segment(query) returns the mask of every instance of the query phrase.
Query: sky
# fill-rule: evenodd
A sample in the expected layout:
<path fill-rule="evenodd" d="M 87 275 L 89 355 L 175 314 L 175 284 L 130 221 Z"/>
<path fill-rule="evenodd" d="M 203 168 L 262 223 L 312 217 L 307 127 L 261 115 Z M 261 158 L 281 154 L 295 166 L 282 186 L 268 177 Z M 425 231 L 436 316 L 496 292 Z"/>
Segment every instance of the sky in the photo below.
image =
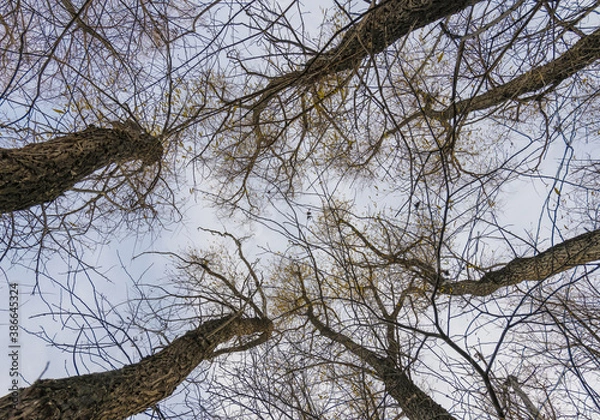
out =
<path fill-rule="evenodd" d="M 211 205 L 202 192 L 193 182 L 194 165 L 188 165 L 187 176 L 180 179 L 178 199 L 185 203 L 181 208 L 181 219 L 172 224 L 165 220 L 166 228 L 158 228 L 149 233 L 120 230 L 110 242 L 96 247 L 80 247 L 80 256 L 97 270 L 84 272 L 73 266 L 73 260 L 63 255 L 50 257 L 44 269 L 53 279 L 41 275 L 38 289 L 30 255 L 19 259 L 4 259 L 0 265 L 0 347 L 7 355 L 11 350 L 9 339 L 9 286 L 17 283 L 19 290 L 19 362 L 20 386 L 26 386 L 39 378 L 55 378 L 90 372 L 104 371 L 107 367 L 105 362 L 94 358 L 82 357 L 49 345 L 35 335 L 44 333 L 57 343 L 69 344 L 84 342 L 89 325 L 100 326 L 93 317 L 103 313 L 126 346 L 121 349 L 115 346 L 110 352 L 114 367 L 127 362 L 127 356 L 136 361 L 151 351 L 150 339 L 154 344 L 159 338 L 143 334 L 142 328 L 128 327 L 127 320 L 141 291 L 159 294 L 158 285 L 174 291 L 177 286 L 174 260 L 161 253 L 169 252 L 182 253 L 195 248 L 207 248 L 215 241 L 214 237 L 199 228 L 206 228 L 231 232 L 240 237 L 252 235 L 245 248 L 251 258 L 268 259 L 264 249 L 286 250 L 287 240 L 260 223 L 250 223 L 238 217 L 233 218 Z M 502 196 L 499 225 L 512 226 L 514 231 L 526 237 L 528 233 L 537 232 L 544 238 L 555 220 L 552 211 L 567 187 L 554 181 L 568 163 L 571 133 L 565 133 L 545 153 L 542 172 L 548 175 L 548 180 L 519 179 L 506 184 Z M 377 189 L 366 188 L 360 183 L 341 183 L 336 185 L 339 195 L 352 199 L 357 214 L 374 212 L 374 206 L 395 208 L 399 195 L 382 185 Z M 306 232 L 310 232 L 311 224 L 305 209 L 311 208 L 313 218 L 318 217 L 320 203 L 316 196 L 322 193 L 318 184 L 307 182 L 311 187 L 297 197 L 296 208 L 288 207 L 276 201 L 267 210 L 269 217 L 278 222 L 283 222 L 289 217 L 297 217 Z M 306 30 L 316 35 L 323 10 L 322 2 L 303 2 L 303 8 L 311 11 Z M 10 357 L 0 357 L 0 390 L 7 391 L 11 384 Z M 577 149 L 598 158 L 597 149 L 591 143 Z M 84 318 L 70 317 L 65 311 L 87 315 L 88 326 L 79 330 Z M 96 331 L 101 341 L 110 342 L 107 332 L 101 328 Z M 184 332 L 183 327 L 168 332 L 171 339 Z M 314 180 L 314 174 L 306 173 L 305 178 Z"/>

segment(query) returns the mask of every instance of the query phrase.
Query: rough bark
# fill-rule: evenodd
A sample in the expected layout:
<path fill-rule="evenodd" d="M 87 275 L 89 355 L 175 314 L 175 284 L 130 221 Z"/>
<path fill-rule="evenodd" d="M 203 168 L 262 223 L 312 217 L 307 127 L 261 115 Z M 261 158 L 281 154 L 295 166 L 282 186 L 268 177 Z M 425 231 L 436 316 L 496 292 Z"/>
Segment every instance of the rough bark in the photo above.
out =
<path fill-rule="evenodd" d="M 148 165 L 154 163 L 162 158 L 163 149 L 159 139 L 148 134 L 136 123 L 129 121 L 125 124 L 115 122 L 112 129 L 91 126 L 83 131 L 52 139 L 42 143 L 33 143 L 18 149 L 0 149 L 0 214 L 24 209 L 53 200 L 96 171 L 112 163 L 119 163 L 139 160 Z"/>
<path fill-rule="evenodd" d="M 590 34 L 583 37 L 568 50 L 556 59 L 544 65 L 534 68 L 504 84 L 496 87 L 478 96 L 457 102 L 441 111 L 425 110 L 425 114 L 429 117 L 441 120 L 449 120 L 457 115 L 486 109 L 503 104 L 508 100 L 515 99 L 524 94 L 530 94 L 549 87 L 556 86 L 585 68 L 600 58 L 600 28 Z"/>
<path fill-rule="evenodd" d="M 363 59 L 380 53 L 397 40 L 415 30 L 423 27 L 445 17 L 452 15 L 483 0 L 387 0 L 371 8 L 363 19 L 346 32 L 341 42 L 335 47 L 309 61 L 306 66 L 307 71 L 320 77 L 339 72 L 352 69 L 358 66 Z"/>
<path fill-rule="evenodd" d="M 31 386 L 20 391 L 18 405 L 14 409 L 11 394 L 0 399 L 0 420 L 113 420 L 126 418 L 153 406 L 172 393 L 179 384 L 203 361 L 211 357 L 216 347 L 234 337 L 262 333 L 262 338 L 255 341 L 256 345 L 267 339 L 272 329 L 272 322 L 264 319 L 228 317 L 206 322 L 196 329 L 175 340 L 159 353 L 146 358 L 139 362 L 117 370 L 54 380 L 39 380 Z"/>
<path fill-rule="evenodd" d="M 440 405 L 425 393 L 400 369 L 387 359 L 383 359 L 377 366 L 371 366 L 376 370 L 383 381 L 386 389 L 391 396 L 396 400 L 408 418 L 412 420 L 455 420 L 455 418 Z"/>
<path fill-rule="evenodd" d="M 470 295 L 485 296 L 494 292 L 500 288 L 518 284 L 525 281 L 543 281 L 549 277 L 577 266 L 600 260 L 600 230 L 595 230 L 570 239 L 558 244 L 535 256 L 527 258 L 517 258 L 511 261 L 502 268 L 485 274 L 478 280 L 466 280 L 453 283 L 445 283 L 439 289 L 441 293 L 455 295 Z"/>
<path fill-rule="evenodd" d="M 362 19 L 347 31 L 339 44 L 327 50 L 308 61 L 303 69 L 285 74 L 273 79 L 261 93 L 261 97 L 255 106 L 255 115 L 261 112 L 272 98 L 283 89 L 305 83 L 311 83 L 326 76 L 355 68 L 366 58 L 380 53 L 399 39 L 413 31 L 443 18 L 459 12 L 469 6 L 480 2 L 483 0 L 387 0 L 371 8 Z"/>
<path fill-rule="evenodd" d="M 383 382 L 386 390 L 397 402 L 409 419 L 414 420 L 456 420 L 453 416 L 418 387 L 401 368 L 388 358 L 382 358 L 372 351 L 356 343 L 345 335 L 335 331 L 324 324 L 315 316 L 311 308 L 307 315 L 310 321 L 322 335 L 341 345 L 372 367 Z"/>

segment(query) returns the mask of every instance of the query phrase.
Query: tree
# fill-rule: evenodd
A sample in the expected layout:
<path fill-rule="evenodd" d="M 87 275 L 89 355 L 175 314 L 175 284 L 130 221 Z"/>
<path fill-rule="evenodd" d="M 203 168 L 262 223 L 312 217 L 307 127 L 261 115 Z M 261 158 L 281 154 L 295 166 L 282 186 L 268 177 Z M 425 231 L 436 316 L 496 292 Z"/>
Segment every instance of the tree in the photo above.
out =
<path fill-rule="evenodd" d="M 79 128 L 121 119 L 112 130 L 91 128 L 113 134 L 128 125 L 125 137 L 154 144 L 140 156 L 136 147 L 125 157 L 105 156 L 41 200 L 54 199 L 60 189 L 85 190 L 72 185 L 100 168 L 124 160 L 141 159 L 141 166 L 157 161 L 182 186 L 184 163 L 195 169 L 193 186 L 228 212 L 277 236 L 253 261 L 241 252 L 243 240 L 228 227 L 217 237 L 235 244 L 236 256 L 223 251 L 199 251 L 195 257 L 175 257 L 188 269 L 181 291 L 155 284 L 164 293 L 160 299 L 143 298 L 150 314 L 166 312 L 170 321 L 189 310 L 189 300 L 211 308 L 211 318 L 252 310 L 247 319 L 273 320 L 274 337 L 258 346 L 242 346 L 244 357 L 216 362 L 211 367 L 223 381 L 187 381 L 183 398 L 190 417 L 206 415 L 252 418 L 595 418 L 600 411 L 598 391 L 597 274 L 600 245 L 597 136 L 599 33 L 596 2 L 386 0 L 379 2 L 336 2 L 313 39 L 300 2 L 275 5 L 257 0 L 237 4 L 185 2 L 151 6 L 142 1 L 128 8 L 118 26 L 111 23 L 121 13 L 120 2 L 101 7 L 86 1 L 79 9 L 68 1 L 44 28 L 60 28 L 50 42 L 37 42 L 44 60 L 31 67 L 33 82 L 7 82 L 8 104 L 19 104 L 20 95 L 35 98 L 10 127 L 30 118 L 32 127 L 47 118 L 51 97 L 40 92 L 48 74 L 69 92 L 69 110 L 57 113 Z M 72 29 L 89 45 L 119 69 L 115 72 L 76 47 L 61 49 Z M 5 35 L 6 51 L 15 56 L 30 43 Z M 91 333 L 86 347 L 80 342 L 67 347 L 76 355 L 100 344 Z M 133 187 L 145 198 L 158 194 L 154 184 L 141 182 Z M 140 330 L 161 336 L 167 327 L 154 329 L 134 319 Z M 93 90 L 69 88 L 74 77 Z M 27 19 L 18 18 L 20 34 L 28 34 Z M 131 414 L 157 403 L 154 399 L 135 407 Z M 131 84 L 131 95 L 118 76 L 121 71 Z M 69 63 L 68 75 L 61 72 L 54 62 Z M 513 191 L 526 191 L 516 205 L 511 195 Z M 93 182 L 111 178 L 107 168 Z M 88 225 L 103 227 L 99 219 L 91 218 Z M 22 81 L 20 67 L 12 80 Z"/>
<path fill-rule="evenodd" d="M 289 239 L 307 252 L 303 258 L 297 253 L 278 270 L 282 285 L 278 298 L 287 328 L 293 331 L 302 330 L 301 337 L 311 337 L 310 344 L 290 343 L 290 347 L 306 352 L 303 357 L 314 362 L 311 375 L 333 383 L 331 387 L 340 394 L 345 375 L 357 378 L 365 374 L 378 379 L 383 389 L 365 396 L 351 394 L 348 399 L 371 398 L 371 404 L 358 404 L 361 409 L 370 405 L 378 408 L 374 413 L 394 410 L 383 396 L 390 395 L 407 418 L 465 418 L 469 417 L 512 418 L 532 418 L 540 412 L 539 403 L 531 403 L 532 392 L 548 392 L 547 388 L 535 390 L 535 384 L 551 383 L 555 369 L 566 377 L 571 369 L 582 374 L 577 377 L 584 389 L 594 387 L 587 353 L 597 346 L 597 339 L 576 350 L 571 335 L 580 337 L 584 323 L 595 322 L 588 305 L 575 296 L 588 280 L 586 274 L 552 280 L 578 263 L 585 264 L 598 259 L 595 240 L 598 231 L 587 233 L 554 246 L 534 257 L 514 259 L 497 270 L 482 270 L 485 274 L 478 280 L 451 281 L 419 255 L 425 245 L 420 244 L 427 236 L 418 238 L 400 248 L 397 242 L 374 244 L 348 220 L 352 215 L 345 208 L 332 209 L 329 224 L 311 229 L 304 237 L 299 228 L 299 235 Z M 461 414 L 450 414 L 416 384 L 416 378 L 433 378 L 452 390 L 456 406 L 466 410 Z M 559 319 L 565 303 L 561 290 L 566 283 L 578 310 L 572 311 L 557 334 L 539 325 L 551 326 Z M 375 220 L 366 230 L 381 241 L 380 235 L 394 234 L 390 226 L 378 232 Z M 579 353 L 569 359 L 567 371 L 554 360 L 564 351 Z M 569 416 L 569 410 L 556 401 L 550 410 L 557 417 Z M 511 372 L 527 371 L 529 392 L 523 391 L 521 382 Z M 546 358 L 537 346 L 547 346 L 550 341 L 557 347 Z M 573 397 L 578 391 L 574 381 L 560 390 Z M 524 354 L 531 354 L 534 366 L 547 366 L 545 371 L 538 372 L 525 361 Z M 339 364 L 334 373 L 324 373 L 330 366 L 322 367 L 318 360 L 327 360 L 334 365 Z M 445 366 L 438 375 L 429 365 L 437 360 Z M 541 293 L 541 282 L 550 282 L 551 296 Z M 464 302 L 446 298 L 445 293 L 465 297 Z M 331 414 L 354 416 L 366 413 L 352 412 Z M 287 368 L 278 374 L 284 376 L 295 368 Z M 318 417 L 322 414 L 316 409 L 311 415 Z M 527 284 L 522 291 L 514 286 Z"/>
<path fill-rule="evenodd" d="M 251 215 L 262 189 L 277 209 L 277 218 L 254 217 L 285 237 L 290 246 L 275 257 L 281 260 L 273 274 L 278 292 L 273 298 L 287 346 L 299 357 L 270 372 L 236 369 L 241 383 L 254 385 L 253 394 L 232 385 L 222 391 L 243 399 L 238 408 L 244 414 L 293 411 L 298 418 L 380 417 L 437 418 L 594 418 L 599 405 L 593 359 L 598 343 L 594 335 L 581 344 L 587 325 L 596 325 L 595 306 L 586 296 L 596 296 L 597 242 L 597 156 L 585 144 L 597 137 L 586 110 L 596 109 L 597 26 L 586 20 L 596 5 L 517 2 L 505 5 L 483 4 L 400 40 L 391 36 L 374 55 L 368 40 L 352 65 L 334 63 L 310 73 L 311 66 L 270 78 L 262 94 L 236 126 L 237 136 L 223 148 L 224 172 L 229 182 L 218 197 Z M 547 192 L 534 230 L 522 232 L 502 215 L 510 200 L 505 192 L 525 179 Z M 308 378 L 288 394 L 262 391 L 274 381 L 285 389 L 299 370 Z M 340 35 L 341 40 L 355 39 L 359 24 Z M 329 56 L 341 55 L 346 41 L 340 41 Z M 366 16 L 384 23 L 375 6 Z"/>
<path fill-rule="evenodd" d="M 256 318 L 241 318 L 231 316 L 205 322 L 169 344 L 161 351 L 135 364 L 126 366 L 118 370 L 59 379 L 39 380 L 29 387 L 19 392 L 16 405 L 12 395 L 5 396 L 0 401 L 0 412 L 3 419 L 123 419 L 152 407 L 173 392 L 176 387 L 203 361 L 224 353 L 233 352 L 235 348 L 216 350 L 219 345 L 228 341 L 235 336 L 250 336 L 256 333 L 262 333 L 261 337 L 243 347 L 249 348 L 268 338 L 272 325 L 270 321 Z"/>
<path fill-rule="evenodd" d="M 166 165 L 180 145 L 181 122 L 204 108 L 202 95 L 194 95 L 194 100 L 182 96 L 174 49 L 202 37 L 189 32 L 202 5 L 183 2 L 173 7 L 158 4 L 109 2 L 100 7 L 91 1 L 77 2 L 63 0 L 42 2 L 10 2 L 2 5 L 1 59 L 5 76 L 0 83 L 0 131 L 3 171 L 0 179 L 1 221 L 6 234 L 2 238 L 1 259 L 20 259 L 27 250 L 36 255 L 38 269 L 54 254 L 81 254 L 81 249 L 91 242 L 104 243 L 124 225 L 130 230 L 148 230 L 178 218 L 177 207 L 171 185 L 182 171 L 177 165 Z M 207 78 L 214 55 L 206 53 L 207 73 L 192 71 L 184 65 L 178 70 L 193 78 L 197 90 L 204 88 L 202 77 Z M 179 36 L 184 29 L 188 31 L 185 38 Z M 183 12 L 189 5 L 191 14 Z"/>

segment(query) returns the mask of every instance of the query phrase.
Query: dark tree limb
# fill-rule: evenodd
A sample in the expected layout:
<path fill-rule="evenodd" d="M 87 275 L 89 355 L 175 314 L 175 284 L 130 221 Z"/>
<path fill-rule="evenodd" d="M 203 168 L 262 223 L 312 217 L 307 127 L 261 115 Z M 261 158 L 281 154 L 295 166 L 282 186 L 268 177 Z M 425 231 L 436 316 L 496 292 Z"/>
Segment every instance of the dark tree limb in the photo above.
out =
<path fill-rule="evenodd" d="M 11 394 L 0 398 L 0 420 L 110 420 L 124 419 L 147 409 L 172 394 L 176 387 L 203 361 L 214 357 L 217 346 L 237 336 L 247 336 L 260 333 L 268 338 L 273 328 L 271 320 L 256 318 L 243 318 L 229 316 L 224 318 L 206 322 L 171 343 L 161 351 L 136 363 L 117 370 L 54 380 L 54 379 L 39 380 L 30 387 L 20 390 L 18 405 L 14 408 Z M 265 340 L 256 339 L 255 345 Z"/>
<path fill-rule="evenodd" d="M 273 97 L 284 89 L 301 84 L 309 84 L 329 75 L 356 68 L 366 58 L 380 53 L 402 37 L 416 30 L 443 18 L 459 12 L 471 5 L 478 3 L 483 0 L 385 0 L 370 9 L 359 22 L 350 27 L 339 44 L 319 54 L 307 62 L 303 69 L 291 72 L 272 79 L 268 85 L 260 92 L 261 96 L 255 105 L 254 118 L 254 124 L 258 122 L 258 116 L 265 108 Z"/>
<path fill-rule="evenodd" d="M 489 108 L 500 105 L 509 100 L 514 100 L 525 94 L 532 94 L 543 89 L 556 86 L 585 68 L 600 58 L 600 28 L 590 34 L 582 37 L 568 50 L 557 58 L 544 65 L 534 68 L 504 84 L 493 88 L 483 94 L 457 102 L 440 111 L 431 110 L 425 114 L 429 117 L 440 120 L 450 120 L 455 116 Z"/>
<path fill-rule="evenodd" d="M 564 241 L 535 256 L 527 258 L 516 258 L 500 269 L 486 273 L 478 280 L 465 280 L 453 283 L 446 282 L 438 289 L 441 293 L 453 295 L 467 295 L 486 296 L 501 288 L 518 284 L 525 281 L 533 281 L 540 282 L 552 276 L 578 266 L 600 260 L 600 230 L 595 230 Z"/>
<path fill-rule="evenodd" d="M 113 123 L 113 128 L 100 128 L 91 126 L 82 131 L 55 138 L 42 143 L 32 143 L 18 149 L 0 149 L 0 214 L 29 208 L 55 199 L 94 172 L 110 164 L 140 160 L 148 166 L 162 159 L 163 150 L 160 140 L 150 135 L 134 122 L 129 121 L 125 123 Z"/>
<path fill-rule="evenodd" d="M 360 22 L 351 27 L 345 34 L 341 42 L 336 46 L 309 61 L 306 66 L 307 71 L 312 75 L 323 77 L 335 73 L 356 68 L 365 58 L 381 53 L 392 44 L 409 33 L 443 18 L 457 13 L 482 0 L 387 0 L 371 8 Z"/>
<path fill-rule="evenodd" d="M 349 351 L 373 368 L 384 384 L 386 390 L 398 403 L 408 418 L 414 420 L 434 419 L 439 420 L 455 420 L 455 418 L 417 386 L 402 369 L 397 366 L 390 358 L 384 358 L 379 356 L 374 352 L 355 342 L 350 338 L 343 334 L 335 331 L 320 321 L 313 311 L 310 305 L 307 315 L 309 320 L 322 335 L 343 346 Z"/>

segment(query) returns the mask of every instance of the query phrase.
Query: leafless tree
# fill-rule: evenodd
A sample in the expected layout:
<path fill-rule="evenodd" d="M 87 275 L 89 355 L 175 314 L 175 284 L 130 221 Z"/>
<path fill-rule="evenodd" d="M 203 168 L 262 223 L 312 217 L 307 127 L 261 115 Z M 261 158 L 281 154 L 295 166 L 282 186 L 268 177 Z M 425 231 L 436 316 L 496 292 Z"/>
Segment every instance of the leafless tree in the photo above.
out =
<path fill-rule="evenodd" d="M 413 418 L 593 418 L 598 415 L 597 377 L 592 355 L 598 343 L 583 325 L 595 325 L 593 297 L 599 253 L 597 156 L 588 145 L 597 139 L 597 125 L 587 114 L 597 107 L 597 4 L 531 2 L 460 4 L 441 21 L 420 23 L 417 12 L 410 30 L 396 33 L 398 16 L 413 3 L 388 1 L 376 4 L 357 16 L 340 6 L 341 22 L 331 41 L 293 71 L 273 76 L 266 72 L 260 98 L 248 98 L 231 142 L 224 141 L 221 169 L 228 181 L 217 197 L 285 237 L 290 247 L 273 255 L 280 261 L 273 273 L 274 305 L 282 342 L 300 356 L 268 372 L 237 369 L 242 384 L 254 384 L 255 394 L 229 386 L 226 391 L 253 401 L 245 412 L 267 416 L 286 407 L 300 418 L 381 418 L 395 415 Z M 522 219 L 507 220 L 503 210 L 516 206 L 506 192 L 528 183 L 547 193 L 544 201 L 522 203 Z M 298 380 L 297 392 L 281 393 L 258 391 L 275 379 L 282 389 Z M 369 392 L 358 386 L 350 393 L 343 377 L 375 380 Z M 266 197 L 277 211 L 269 218 L 256 211 Z M 422 2 L 420 10 L 436 10 L 433 2 Z M 513 226 L 528 219 L 531 228 Z"/>
<path fill-rule="evenodd" d="M 598 59 L 600 55 L 598 1 L 411 1 L 335 2 L 317 37 L 310 37 L 302 3 L 293 1 L 276 5 L 261 0 L 235 3 L 181 1 L 167 5 L 144 2 L 76 5 L 66 1 L 39 26 L 32 25 L 45 16 L 22 5 L 3 15 L 2 26 L 17 25 L 19 37 L 4 33 L 4 61 L 13 58 L 2 99 L 11 116 L 1 128 L 18 138 L 51 131 L 51 141 L 3 150 L 8 169 L 35 148 L 76 147 L 82 135 L 97 133 L 121 152 L 95 159 L 65 180 L 60 175 L 40 200 L 19 181 L 0 180 L 16 196 L 33 200 L 24 204 L 5 204 L 7 227 L 39 218 L 47 236 L 47 208 L 56 208 L 58 233 L 64 226 L 62 193 L 83 202 L 82 211 L 105 199 L 128 212 L 154 200 L 165 203 L 158 184 L 173 194 L 166 177 L 181 184 L 187 163 L 195 171 L 193 187 L 234 215 L 270 231 L 276 239 L 254 262 L 241 251 L 243 242 L 227 230 L 219 235 L 236 253 L 209 250 L 177 258 L 185 272 L 181 291 L 154 300 L 146 295 L 147 313 L 173 320 L 193 306 L 207 307 L 213 320 L 230 313 L 245 314 L 236 320 L 260 318 L 261 332 L 274 327 L 271 339 L 257 347 L 242 345 L 243 355 L 212 365 L 214 374 L 227 380 L 186 380 L 184 396 L 188 417 L 231 416 L 254 418 L 404 418 L 415 419 L 490 418 L 596 418 L 600 412 L 597 366 L 597 272 L 600 253 L 598 161 Z M 27 249 L 27 236 L 6 233 L 6 250 Z M 135 191 L 127 206 L 118 203 L 125 191 Z M 54 104 L 66 88 L 67 108 Z M 122 142 L 151 146 L 121 150 Z M 87 226 L 105 226 L 91 215 Z M 20 210 L 52 199 L 40 209 Z M 23 176 L 36 184 L 34 171 Z M 70 348 L 81 354 L 80 342 Z"/>

